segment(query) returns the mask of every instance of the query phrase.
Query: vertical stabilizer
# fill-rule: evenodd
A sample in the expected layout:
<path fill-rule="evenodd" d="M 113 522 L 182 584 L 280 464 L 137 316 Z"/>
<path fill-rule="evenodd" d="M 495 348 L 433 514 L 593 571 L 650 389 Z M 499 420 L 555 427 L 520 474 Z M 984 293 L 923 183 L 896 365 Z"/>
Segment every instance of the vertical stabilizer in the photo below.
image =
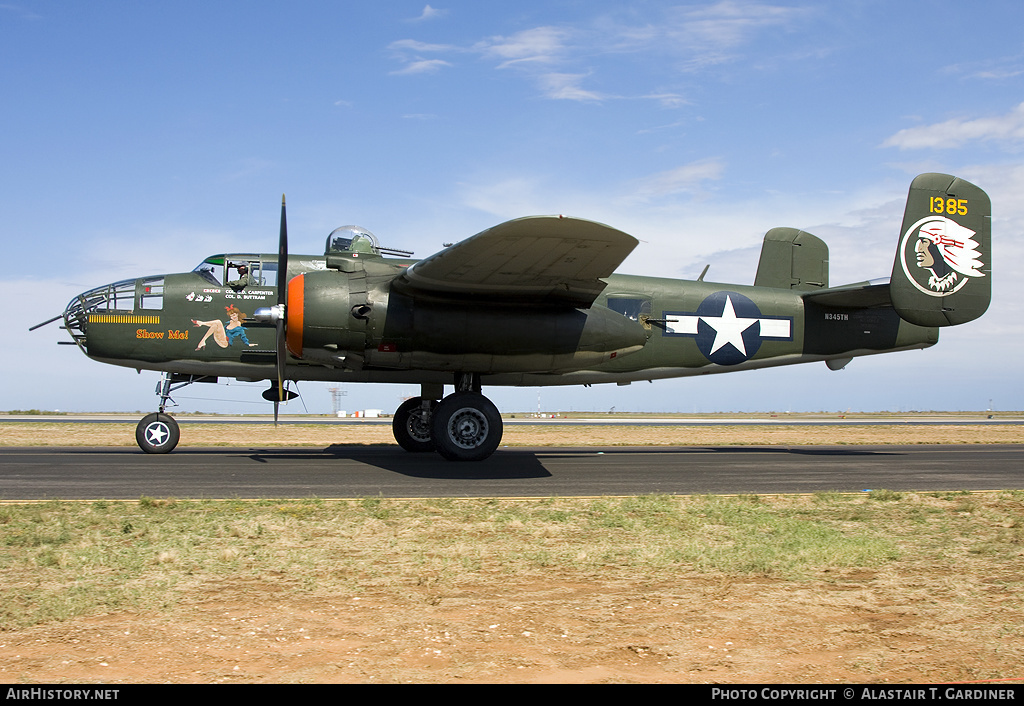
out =
<path fill-rule="evenodd" d="M 916 177 L 910 188 L 898 247 L 892 271 L 890 291 L 892 304 L 902 319 L 921 326 L 945 326 L 961 324 L 979 318 L 987 309 L 991 296 L 991 206 L 988 194 L 973 184 L 950 175 L 930 173 Z"/>
<path fill-rule="evenodd" d="M 822 240 L 811 234 L 798 229 L 781 227 L 772 229 L 765 234 L 754 285 L 768 287 L 810 291 L 828 287 L 828 272 L 829 260 L 828 247 Z"/>

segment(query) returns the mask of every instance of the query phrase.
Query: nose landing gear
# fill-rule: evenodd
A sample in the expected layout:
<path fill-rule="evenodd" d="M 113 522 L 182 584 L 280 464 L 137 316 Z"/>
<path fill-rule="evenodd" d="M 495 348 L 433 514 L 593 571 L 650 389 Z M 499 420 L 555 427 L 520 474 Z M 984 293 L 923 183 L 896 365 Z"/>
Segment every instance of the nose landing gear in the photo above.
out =
<path fill-rule="evenodd" d="M 217 382 L 217 377 L 182 375 L 169 372 L 165 372 L 161 381 L 157 386 L 156 393 L 160 399 L 157 412 L 145 416 L 138 424 L 136 430 L 136 441 L 140 448 L 147 453 L 156 454 L 168 453 L 176 447 L 180 438 L 180 430 L 176 420 L 164 412 L 169 402 L 174 404 L 170 393 L 194 382 Z"/>
<path fill-rule="evenodd" d="M 139 423 L 136 430 L 136 440 L 140 448 L 147 453 L 157 454 L 168 453 L 176 447 L 180 437 L 180 431 L 177 422 L 171 417 L 161 412 L 146 415 Z"/>

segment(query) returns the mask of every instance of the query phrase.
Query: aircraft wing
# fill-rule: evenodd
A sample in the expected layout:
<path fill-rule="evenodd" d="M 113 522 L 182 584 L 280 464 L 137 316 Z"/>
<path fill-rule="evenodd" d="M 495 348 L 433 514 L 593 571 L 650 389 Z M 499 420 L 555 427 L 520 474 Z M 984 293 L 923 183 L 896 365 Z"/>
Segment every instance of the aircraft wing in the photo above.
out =
<path fill-rule="evenodd" d="M 590 306 L 606 285 L 601 279 L 610 276 L 638 243 L 634 237 L 603 224 L 585 220 L 558 216 L 535 216 L 508 221 L 455 244 L 411 266 L 403 275 L 405 283 L 414 290 L 504 300 L 524 300 L 563 304 L 585 308 Z"/>

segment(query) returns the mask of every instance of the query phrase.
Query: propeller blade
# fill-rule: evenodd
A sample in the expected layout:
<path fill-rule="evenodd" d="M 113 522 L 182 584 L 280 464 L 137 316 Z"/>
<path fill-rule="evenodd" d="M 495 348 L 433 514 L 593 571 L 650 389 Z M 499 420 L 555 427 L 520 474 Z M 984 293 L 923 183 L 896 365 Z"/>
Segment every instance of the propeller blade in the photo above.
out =
<path fill-rule="evenodd" d="M 285 197 L 283 194 L 282 199 L 278 258 L 278 274 L 279 282 L 278 299 L 277 303 L 281 305 L 285 304 L 287 300 L 286 290 L 287 286 L 287 269 L 288 253 Z"/>
<path fill-rule="evenodd" d="M 283 317 L 277 320 L 276 329 L 276 361 L 277 365 L 276 376 L 276 385 L 275 416 L 278 403 L 285 398 L 284 383 L 285 369 L 287 353 L 286 344 L 286 340 L 285 321 Z"/>
<path fill-rule="evenodd" d="M 278 260 L 278 304 L 283 313 L 278 319 L 276 325 L 276 357 L 277 379 L 277 398 L 274 402 L 274 419 L 277 426 L 280 400 L 285 399 L 284 388 L 284 380 L 287 354 L 286 345 L 286 329 L 287 275 L 288 253 L 285 196 L 282 194 L 281 219 L 280 226 Z"/>

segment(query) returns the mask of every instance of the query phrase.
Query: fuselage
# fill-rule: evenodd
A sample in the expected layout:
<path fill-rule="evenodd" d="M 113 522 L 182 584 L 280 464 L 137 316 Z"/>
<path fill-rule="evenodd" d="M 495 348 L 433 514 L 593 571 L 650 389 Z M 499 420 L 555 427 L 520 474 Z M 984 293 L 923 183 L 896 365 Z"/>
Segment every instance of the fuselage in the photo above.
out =
<path fill-rule="evenodd" d="M 718 373 L 824 360 L 836 368 L 855 356 L 932 346 L 938 339 L 938 329 L 907 324 L 891 307 L 865 308 L 826 307 L 804 299 L 802 291 L 616 274 L 605 279 L 607 285 L 590 308 L 552 307 L 542 302 L 410 297 L 402 288 L 400 274 L 415 261 L 367 256 L 341 268 L 321 256 L 291 255 L 287 275 L 293 287 L 305 281 L 304 320 L 300 322 L 290 303 L 287 379 L 350 382 L 429 383 L 451 384 L 452 372 L 479 373 L 484 384 L 537 386 L 628 382 Z M 69 303 L 65 323 L 84 352 L 94 360 L 122 366 L 186 374 L 259 380 L 275 377 L 275 325 L 254 320 L 255 310 L 275 304 L 278 295 L 277 256 L 264 254 L 212 255 L 192 272 L 137 278 L 88 291 Z M 232 280 L 230 265 L 248 263 L 246 282 Z M 301 358 L 294 356 L 293 329 L 301 334 Z"/>

